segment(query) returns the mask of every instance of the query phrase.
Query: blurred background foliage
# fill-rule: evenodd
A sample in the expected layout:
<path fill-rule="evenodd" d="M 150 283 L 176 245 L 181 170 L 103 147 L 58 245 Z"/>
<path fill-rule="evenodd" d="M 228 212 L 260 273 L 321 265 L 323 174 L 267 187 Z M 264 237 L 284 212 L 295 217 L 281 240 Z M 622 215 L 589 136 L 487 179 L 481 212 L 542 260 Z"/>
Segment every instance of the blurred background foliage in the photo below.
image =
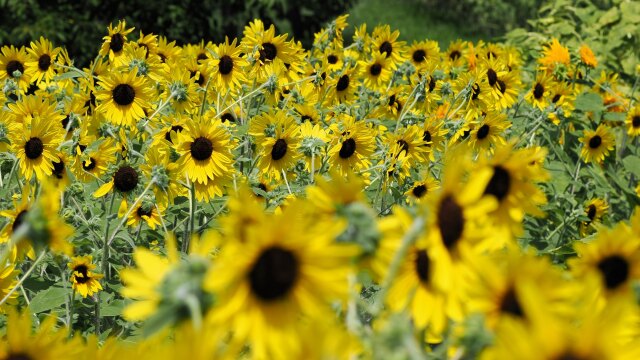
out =
<path fill-rule="evenodd" d="M 391 2 L 384 0 L 188 0 L 177 2 L 131 0 L 124 2 L 113 0 L 0 0 L 0 45 L 28 45 L 30 41 L 45 35 L 57 45 L 65 45 L 78 65 L 86 65 L 97 53 L 108 24 L 123 18 L 138 31 L 163 35 L 181 44 L 205 41 L 222 42 L 225 36 L 234 37 L 240 36 L 245 25 L 256 17 L 268 24 L 275 24 L 279 33 L 289 33 L 309 47 L 315 33 L 328 21 L 341 14 L 350 13 L 349 23 L 356 25 L 367 23 L 369 31 L 379 24 L 388 24 L 394 29 L 400 30 L 402 39 L 409 41 L 427 38 L 439 41 L 442 49 L 446 49 L 449 43 L 459 38 L 470 41 L 503 39 L 534 51 L 524 56 L 536 56 L 542 43 L 553 37 L 571 46 L 587 43 L 611 70 L 621 73 L 623 79 L 631 79 L 640 58 L 640 0 L 399 0 Z M 348 38 L 354 32 L 351 26 L 345 33 Z"/>

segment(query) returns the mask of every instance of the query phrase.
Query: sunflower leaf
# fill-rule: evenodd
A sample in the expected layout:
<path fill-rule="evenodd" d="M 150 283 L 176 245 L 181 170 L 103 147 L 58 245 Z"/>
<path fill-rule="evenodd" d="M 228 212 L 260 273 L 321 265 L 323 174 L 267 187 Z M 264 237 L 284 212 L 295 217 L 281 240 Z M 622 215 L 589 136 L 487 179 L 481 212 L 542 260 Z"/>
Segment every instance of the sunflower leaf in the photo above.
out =
<path fill-rule="evenodd" d="M 59 306 L 63 304 L 67 299 L 70 290 L 60 287 L 53 286 L 45 290 L 37 293 L 30 303 L 30 308 L 33 313 L 39 313 L 50 310 Z"/>

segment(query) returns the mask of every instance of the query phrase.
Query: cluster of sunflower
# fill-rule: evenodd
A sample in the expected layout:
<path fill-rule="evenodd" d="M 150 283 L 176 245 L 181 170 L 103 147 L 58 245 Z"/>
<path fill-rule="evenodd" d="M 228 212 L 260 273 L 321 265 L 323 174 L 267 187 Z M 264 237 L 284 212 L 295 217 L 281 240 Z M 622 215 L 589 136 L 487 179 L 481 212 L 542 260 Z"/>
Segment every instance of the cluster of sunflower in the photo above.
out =
<path fill-rule="evenodd" d="M 436 41 L 425 40 L 408 45 L 389 26 L 357 27 L 351 43 L 345 45 L 346 14 L 317 33 L 311 49 L 255 19 L 245 29 L 242 39 L 179 46 L 161 36 L 134 32 L 124 21 L 109 27 L 97 57 L 87 68 L 77 68 L 66 52 L 43 38 L 26 48 L 2 47 L 0 57 L 0 210 L 5 219 L 0 234 L 0 305 L 7 334 L 0 344 L 0 359 L 101 358 L 256 358 L 260 359 L 427 358 L 635 359 L 640 357 L 640 209 L 640 184 L 638 77 L 632 84 L 598 68 L 597 57 L 586 44 L 572 52 L 553 38 L 542 42 L 540 49 L 520 49 L 497 43 L 455 41 L 442 51 Z M 535 52 L 534 61 L 525 61 L 524 52 Z"/>

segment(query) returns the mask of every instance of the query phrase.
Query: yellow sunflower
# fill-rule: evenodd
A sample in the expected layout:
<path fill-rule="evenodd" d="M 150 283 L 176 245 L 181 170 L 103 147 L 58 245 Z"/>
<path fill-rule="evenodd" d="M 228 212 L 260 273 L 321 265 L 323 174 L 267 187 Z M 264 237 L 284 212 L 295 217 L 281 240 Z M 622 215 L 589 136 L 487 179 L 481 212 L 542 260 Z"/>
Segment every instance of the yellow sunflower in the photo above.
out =
<path fill-rule="evenodd" d="M 54 169 L 53 162 L 59 160 L 57 153 L 57 149 L 62 140 L 62 135 L 59 122 L 63 117 L 55 112 L 52 116 L 54 120 L 37 116 L 18 127 L 9 136 L 11 143 L 11 150 L 16 156 L 19 162 L 21 174 L 28 180 L 32 179 L 33 175 L 40 181 L 51 175 Z"/>
<path fill-rule="evenodd" d="M 387 88 L 389 82 L 392 74 L 391 65 L 384 53 L 374 53 L 369 61 L 359 61 L 360 76 L 363 80 L 364 85 L 373 90 L 381 90 Z"/>
<path fill-rule="evenodd" d="M 260 149 L 261 155 L 258 166 L 262 173 L 276 179 L 280 179 L 286 171 L 294 165 L 301 155 L 299 151 L 300 141 L 301 136 L 299 127 L 295 125 L 283 126 L 285 127 L 277 126 L 273 136 L 266 137 L 260 144 Z"/>
<path fill-rule="evenodd" d="M 119 65 L 119 61 L 123 53 L 124 46 L 127 41 L 127 35 L 131 33 L 135 28 L 126 28 L 126 20 L 119 20 L 117 26 L 113 27 L 111 23 L 108 27 L 108 35 L 103 37 L 103 42 L 99 51 L 99 55 L 103 57 L 108 57 L 110 63 L 117 65 Z"/>
<path fill-rule="evenodd" d="M 325 103 L 328 105 L 332 105 L 342 103 L 350 104 L 354 98 L 354 94 L 358 85 L 355 68 L 345 67 L 341 72 L 337 72 L 331 75 L 326 86 L 326 96 Z"/>
<path fill-rule="evenodd" d="M 530 91 L 526 94 L 525 99 L 530 102 L 536 107 L 541 110 L 544 110 L 551 102 L 551 91 L 553 87 L 554 83 L 551 73 L 544 71 L 538 73 Z"/>
<path fill-rule="evenodd" d="M 236 38 L 229 45 L 229 39 L 225 37 L 225 43 L 218 45 L 216 55 L 218 56 L 212 60 L 211 64 L 214 68 L 212 76 L 215 82 L 215 87 L 219 92 L 224 94 L 228 91 L 233 91 L 238 88 L 247 81 L 245 76 L 243 70 L 248 64 L 246 60 L 241 57 L 242 49 L 236 45 Z"/>
<path fill-rule="evenodd" d="M 60 48 L 54 48 L 52 44 L 42 36 L 37 42 L 31 42 L 30 48 L 27 48 L 28 55 L 28 61 L 25 63 L 27 71 L 32 81 L 39 83 L 42 81 L 48 82 L 52 80 L 56 74 L 54 66 L 57 57 L 61 50 Z"/>
<path fill-rule="evenodd" d="M 179 166 L 191 181 L 206 185 L 209 180 L 226 175 L 232 171 L 233 157 L 231 152 L 233 144 L 229 132 L 219 119 L 210 122 L 198 121 L 190 121 L 186 122 L 186 128 L 177 134 L 178 140 L 177 150 L 180 155 Z"/>
<path fill-rule="evenodd" d="M 629 111 L 625 120 L 625 123 L 627 127 L 627 134 L 632 137 L 640 136 L 640 105 L 637 105 Z"/>
<path fill-rule="evenodd" d="M 608 206 L 604 199 L 595 198 L 586 203 L 585 208 L 585 213 L 588 219 L 588 220 L 580 223 L 580 232 L 581 236 L 585 236 L 589 234 L 594 228 L 594 226 L 598 226 L 602 218 L 605 214 L 607 212 Z"/>
<path fill-rule="evenodd" d="M 609 128 L 605 124 L 600 124 L 595 131 L 591 130 L 585 130 L 583 136 L 580 140 L 583 144 L 580 155 L 586 163 L 593 162 L 598 163 L 602 163 L 611 150 L 613 150 L 615 145 L 615 137 Z"/>
<path fill-rule="evenodd" d="M 397 40 L 400 34 L 398 30 L 392 32 L 389 25 L 382 26 L 379 26 L 374 29 L 372 33 L 373 41 L 372 45 L 373 49 L 373 56 L 378 52 L 384 55 L 390 62 L 393 68 L 399 66 L 404 60 L 406 42 Z"/>
<path fill-rule="evenodd" d="M 0 50 L 0 81 L 3 82 L 7 79 L 12 79 L 17 83 L 19 90 L 26 91 L 31 82 L 30 76 L 26 72 L 26 62 L 28 61 L 28 57 L 24 47 L 17 48 L 12 45 L 10 46 L 3 46 Z M 19 77 L 15 76 L 20 72 Z"/>
<path fill-rule="evenodd" d="M 332 318 L 328 305 L 332 300 L 344 300 L 348 292 L 349 260 L 358 253 L 354 247 L 334 243 L 334 238 L 344 229 L 341 223 L 326 223 L 321 226 L 314 226 L 312 219 L 304 218 L 299 203 L 293 202 L 278 215 L 272 215 L 259 227 L 247 229 L 247 241 L 243 243 L 228 244 L 221 252 L 205 283 L 205 288 L 214 294 L 219 300 L 212 310 L 211 321 L 213 326 L 225 325 L 231 336 L 231 348 L 249 344 L 253 358 L 298 358 L 302 347 L 298 333 L 301 328 L 301 317 L 320 323 Z"/>
<path fill-rule="evenodd" d="M 495 148 L 506 144 L 504 131 L 512 126 L 505 113 L 492 112 L 485 115 L 474 127 L 471 131 L 468 142 L 469 146 L 476 151 L 483 152 L 492 153 Z"/>
<path fill-rule="evenodd" d="M 435 179 L 429 176 L 428 176 L 423 180 L 414 182 L 412 186 L 405 192 L 405 196 L 407 196 L 407 201 L 412 201 L 416 203 L 420 203 L 424 201 L 430 197 L 434 192 L 440 188 L 439 182 Z"/>
<path fill-rule="evenodd" d="M 157 226 L 160 226 L 162 221 L 161 216 L 164 209 L 161 205 L 150 203 L 146 203 L 143 201 L 138 204 L 128 216 L 126 224 L 133 227 L 141 226 L 144 221 L 150 229 L 155 230 Z"/>
<path fill-rule="evenodd" d="M 330 162 L 342 172 L 366 169 L 370 164 L 370 157 L 375 149 L 375 136 L 373 131 L 365 122 L 358 122 L 352 117 L 347 115 L 343 115 L 340 122 L 332 125 L 333 144 L 329 151 Z"/>
<path fill-rule="evenodd" d="M 150 107 L 149 102 L 152 96 L 153 87 L 149 86 L 144 77 L 138 76 L 136 70 L 123 73 L 114 72 L 106 76 L 100 77 L 98 84 L 102 89 L 96 93 L 96 98 L 99 104 L 95 111 L 103 113 L 108 120 L 116 125 L 123 125 L 131 128 L 135 127 L 137 121 L 146 116 L 145 110 Z"/>
<path fill-rule="evenodd" d="M 110 138 L 90 143 L 79 143 L 76 148 L 76 152 L 72 168 L 73 173 L 78 180 L 86 183 L 100 178 L 107 172 L 110 165 L 115 163 L 117 148 L 113 139 Z"/>
<path fill-rule="evenodd" d="M 543 48 L 543 56 L 537 60 L 545 69 L 554 69 L 556 65 L 561 64 L 566 66 L 570 64 L 570 56 L 568 48 L 562 46 L 556 38 L 553 38 L 550 44 L 549 44 Z"/>
<path fill-rule="evenodd" d="M 96 266 L 93 261 L 91 254 L 86 256 L 81 256 L 73 257 L 68 264 L 68 267 L 72 273 L 70 279 L 73 290 L 79 293 L 84 298 L 92 295 L 103 289 L 99 281 L 103 276 L 102 274 L 98 274 L 93 272 Z"/>
<path fill-rule="evenodd" d="M 427 40 L 418 42 L 414 41 L 412 45 L 409 50 L 409 55 L 411 63 L 415 66 L 418 71 L 419 71 L 430 63 L 435 62 L 439 60 L 440 53 L 440 49 L 437 41 Z"/>

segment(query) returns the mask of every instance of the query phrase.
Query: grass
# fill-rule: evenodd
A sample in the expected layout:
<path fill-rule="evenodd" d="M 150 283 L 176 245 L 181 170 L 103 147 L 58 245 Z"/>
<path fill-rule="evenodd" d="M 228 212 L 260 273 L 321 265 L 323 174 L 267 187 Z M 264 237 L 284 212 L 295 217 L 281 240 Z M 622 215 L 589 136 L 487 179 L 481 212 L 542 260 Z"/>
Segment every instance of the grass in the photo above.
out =
<path fill-rule="evenodd" d="M 376 25 L 389 24 L 392 30 L 396 29 L 400 31 L 400 39 L 406 41 L 410 44 L 413 40 L 422 40 L 427 39 L 439 41 L 441 49 L 446 49 L 450 42 L 459 38 L 465 40 L 476 41 L 481 38 L 481 34 L 473 34 L 465 31 L 458 26 L 441 20 L 434 19 L 425 6 L 421 6 L 413 0 L 398 0 L 394 1 L 382 0 L 359 0 L 350 11 L 350 16 L 348 20 L 351 25 L 345 32 L 346 39 L 351 39 L 354 27 L 366 22 L 369 33 Z"/>

